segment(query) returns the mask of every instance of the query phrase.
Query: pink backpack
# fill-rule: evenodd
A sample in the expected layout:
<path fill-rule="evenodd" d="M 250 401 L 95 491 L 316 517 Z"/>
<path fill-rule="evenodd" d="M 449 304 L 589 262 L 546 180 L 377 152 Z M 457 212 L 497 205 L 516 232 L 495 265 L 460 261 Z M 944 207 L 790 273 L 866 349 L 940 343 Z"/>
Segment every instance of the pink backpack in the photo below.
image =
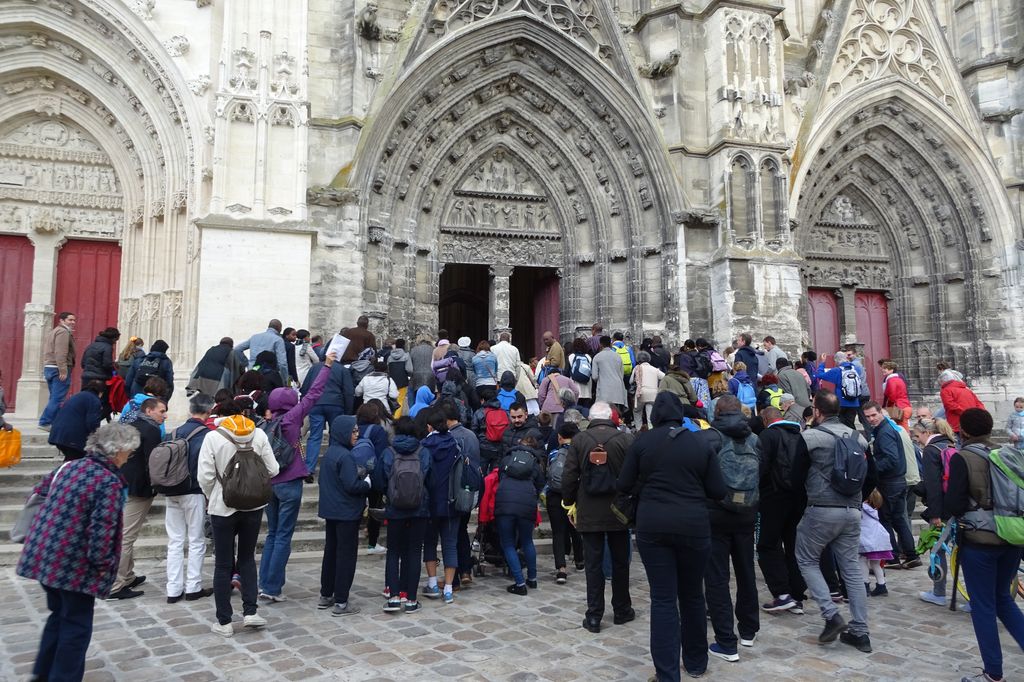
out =
<path fill-rule="evenodd" d="M 942 450 L 941 454 L 942 472 L 942 487 L 943 493 L 947 492 L 950 472 L 950 461 L 953 455 L 957 454 L 957 448 L 950 446 Z"/>

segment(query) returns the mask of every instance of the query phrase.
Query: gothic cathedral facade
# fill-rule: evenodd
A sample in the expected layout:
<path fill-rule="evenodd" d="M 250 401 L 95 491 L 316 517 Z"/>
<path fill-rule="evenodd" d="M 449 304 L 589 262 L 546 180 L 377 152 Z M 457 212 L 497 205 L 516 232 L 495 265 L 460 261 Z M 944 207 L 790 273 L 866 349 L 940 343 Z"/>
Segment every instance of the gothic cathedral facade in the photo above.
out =
<path fill-rule="evenodd" d="M 78 313 L 80 347 L 108 324 L 150 341 L 165 338 L 183 381 L 194 361 L 223 335 L 244 339 L 272 317 L 319 332 L 334 332 L 365 312 L 383 337 L 415 337 L 446 324 L 477 339 L 507 328 L 528 352 L 547 328 L 568 340 L 598 321 L 636 340 L 659 333 L 670 345 L 695 335 L 726 346 L 738 331 L 773 333 L 785 350 L 863 345 L 869 358 L 894 357 L 916 396 L 935 394 L 935 363 L 944 360 L 963 372 L 983 398 L 996 404 L 1024 391 L 1024 72 L 1024 8 L 1018 0 L 393 0 L 7 0 L 0 9 L 0 366 L 19 413 L 35 414 L 46 393 L 39 359 L 42 340 L 59 309 Z"/>

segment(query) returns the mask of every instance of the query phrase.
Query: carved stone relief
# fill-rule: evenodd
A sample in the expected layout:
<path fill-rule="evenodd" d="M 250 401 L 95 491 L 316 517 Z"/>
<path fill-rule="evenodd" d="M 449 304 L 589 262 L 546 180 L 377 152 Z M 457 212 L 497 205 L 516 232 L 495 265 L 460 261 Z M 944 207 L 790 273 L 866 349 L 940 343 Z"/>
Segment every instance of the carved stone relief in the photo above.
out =
<path fill-rule="evenodd" d="M 730 103 L 730 119 L 723 132 L 729 137 L 746 139 L 758 142 L 782 142 L 786 138 L 779 119 L 783 98 L 777 87 L 776 51 L 773 22 L 767 14 L 740 10 L 726 10 L 722 16 L 723 25 L 725 86 L 720 97 Z"/>
<path fill-rule="evenodd" d="M 443 263 L 471 263 L 492 265 L 497 264 L 560 267 L 564 260 L 562 246 L 559 240 L 533 239 L 524 239 L 508 240 L 487 236 L 444 233 L 440 238 L 439 261 Z"/>

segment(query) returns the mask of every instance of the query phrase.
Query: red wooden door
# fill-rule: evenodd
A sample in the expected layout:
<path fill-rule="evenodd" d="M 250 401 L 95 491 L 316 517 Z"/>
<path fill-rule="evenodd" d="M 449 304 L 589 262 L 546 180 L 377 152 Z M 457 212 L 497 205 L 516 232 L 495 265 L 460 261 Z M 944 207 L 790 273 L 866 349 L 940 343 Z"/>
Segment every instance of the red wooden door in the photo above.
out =
<path fill-rule="evenodd" d="M 872 397 L 880 401 L 882 397 L 882 379 L 881 370 L 877 363 L 881 359 L 890 358 L 888 311 L 887 301 L 883 293 L 876 292 L 856 292 L 855 304 L 858 341 L 864 344 L 865 365 Z"/>
<path fill-rule="evenodd" d="M 34 247 L 27 237 L 1 235 L 0 240 L 0 367 L 8 411 L 14 410 L 16 388 L 22 365 L 24 334 L 24 308 L 31 298 L 33 271 Z"/>
<path fill-rule="evenodd" d="M 61 249 L 58 256 L 55 313 L 66 311 L 76 313 L 77 323 L 75 334 L 77 362 L 73 377 L 72 391 L 77 392 L 80 388 L 81 370 L 80 361 L 82 352 L 86 346 L 94 340 L 99 331 L 117 324 L 121 254 L 120 246 L 115 242 L 79 240 L 68 240 Z M 122 330 L 127 337 L 131 330 Z"/>
<path fill-rule="evenodd" d="M 827 367 L 834 366 L 833 358 L 835 353 L 839 350 L 839 327 L 838 302 L 832 290 L 808 288 L 810 338 L 812 346 L 817 354 L 820 361 L 825 361 Z"/>
<path fill-rule="evenodd" d="M 559 317 L 560 313 L 559 296 L 559 279 L 557 275 L 551 274 L 538 280 L 534 295 L 534 337 L 533 341 L 535 350 L 534 354 L 540 359 L 548 352 L 542 341 L 544 331 L 550 331 L 555 335 L 556 341 L 559 337 Z"/>

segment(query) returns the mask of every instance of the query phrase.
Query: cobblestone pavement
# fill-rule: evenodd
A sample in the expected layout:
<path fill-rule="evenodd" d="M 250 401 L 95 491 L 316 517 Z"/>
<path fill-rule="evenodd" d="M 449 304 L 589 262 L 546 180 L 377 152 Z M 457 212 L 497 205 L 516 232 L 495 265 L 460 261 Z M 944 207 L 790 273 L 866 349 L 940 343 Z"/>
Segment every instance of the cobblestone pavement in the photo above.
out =
<path fill-rule="evenodd" d="M 550 556 L 541 556 L 541 587 L 525 598 L 506 593 L 507 580 L 499 575 L 478 578 L 473 587 L 457 594 L 453 606 L 426 600 L 420 613 L 391 616 L 382 612 L 383 557 L 360 557 L 352 601 L 363 609 L 360 615 L 336 619 L 314 608 L 319 584 L 319 562 L 309 559 L 288 566 L 287 602 L 260 607 L 269 624 L 262 631 L 242 632 L 236 610 L 236 635 L 228 640 L 208 630 L 214 619 L 212 599 L 166 605 L 161 564 L 143 561 L 136 570 L 149 576 L 145 596 L 126 602 L 98 602 L 86 681 L 213 680 L 442 680 L 646 680 L 653 672 L 648 652 L 649 616 L 648 591 L 640 560 L 634 559 L 631 592 L 639 618 L 628 626 L 612 626 L 609 604 L 604 631 L 594 636 L 581 628 L 585 589 L 583 573 L 572 573 L 566 586 L 552 582 Z M 839 643 L 821 646 L 815 641 L 822 622 L 813 608 L 805 616 L 761 614 L 761 629 L 753 649 L 741 648 L 738 664 L 711 658 L 708 680 L 959 680 L 961 674 L 976 674 L 980 665 L 969 617 L 917 601 L 916 591 L 930 587 L 923 568 L 908 573 L 894 572 L 889 576 L 890 596 L 870 599 L 870 624 L 874 653 L 865 655 Z M 11 567 L 0 572 L 0 590 L 6 597 L 0 621 L 0 680 L 24 679 L 30 671 L 46 610 L 42 591 L 36 583 L 16 577 Z M 1024 678 L 1024 656 L 1004 634 L 1008 680 Z M 213 565 L 207 558 L 207 585 Z"/>

